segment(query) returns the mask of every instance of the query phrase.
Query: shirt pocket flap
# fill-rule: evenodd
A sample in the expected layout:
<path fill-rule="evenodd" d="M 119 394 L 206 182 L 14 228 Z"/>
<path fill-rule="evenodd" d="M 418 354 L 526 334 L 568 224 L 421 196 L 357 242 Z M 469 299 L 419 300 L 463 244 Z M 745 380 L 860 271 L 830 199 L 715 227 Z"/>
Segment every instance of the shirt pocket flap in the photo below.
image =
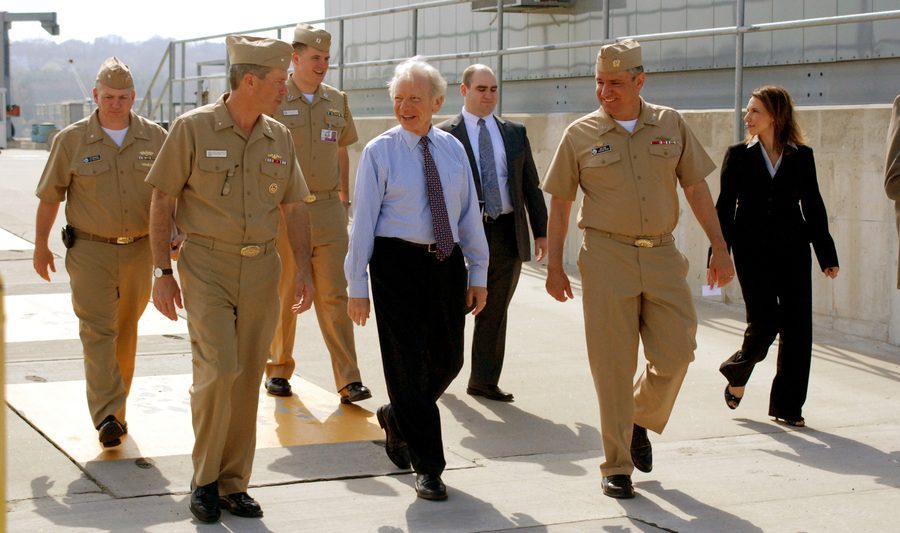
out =
<path fill-rule="evenodd" d="M 613 152 L 612 151 L 599 154 L 592 154 L 582 166 L 585 168 L 604 167 L 617 162 L 621 160 L 621 154 L 618 152 Z"/>
<path fill-rule="evenodd" d="M 649 154 L 661 157 L 674 157 L 680 155 L 681 151 L 680 145 L 676 144 L 661 144 L 655 145 L 651 144 L 649 147 Z"/>
<path fill-rule="evenodd" d="M 110 169 L 110 164 L 106 161 L 101 160 L 88 163 L 78 163 L 75 168 L 75 174 L 83 176 L 96 176 L 108 172 Z"/>
<path fill-rule="evenodd" d="M 148 172 L 152 166 L 154 160 L 137 160 L 134 164 L 134 169 L 143 172 Z"/>
<path fill-rule="evenodd" d="M 333 116 L 326 116 L 326 123 L 330 129 L 337 129 L 339 130 L 342 129 L 346 126 L 346 119 L 341 117 Z"/>
<path fill-rule="evenodd" d="M 261 173 L 278 179 L 287 179 L 290 174 L 290 165 L 286 164 L 263 161 L 261 164 L 260 169 Z"/>
<path fill-rule="evenodd" d="M 289 129 L 294 129 L 298 127 L 306 125 L 306 119 L 305 115 L 298 110 L 295 110 L 299 113 L 296 115 L 282 115 L 278 117 L 278 120 Z"/>
<path fill-rule="evenodd" d="M 234 164 L 229 160 L 222 158 L 199 158 L 197 161 L 198 168 L 202 171 L 212 173 L 225 172 L 234 167 Z"/>

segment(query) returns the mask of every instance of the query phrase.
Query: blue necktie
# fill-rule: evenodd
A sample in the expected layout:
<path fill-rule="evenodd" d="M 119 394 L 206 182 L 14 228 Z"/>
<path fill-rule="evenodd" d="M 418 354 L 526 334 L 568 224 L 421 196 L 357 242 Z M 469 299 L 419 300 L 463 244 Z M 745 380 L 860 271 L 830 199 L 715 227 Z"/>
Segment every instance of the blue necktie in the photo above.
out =
<path fill-rule="evenodd" d="M 437 260 L 442 261 L 450 256 L 455 246 L 438 171 L 429 149 L 427 136 L 422 136 L 419 141 L 423 150 L 427 197 L 432 215 L 432 221 L 437 251 Z"/>
<path fill-rule="evenodd" d="M 478 121 L 479 131 L 479 154 L 480 174 L 485 212 L 490 217 L 496 219 L 502 212 L 502 206 L 498 181 L 495 162 L 492 142 L 484 120 L 481 117 Z"/>

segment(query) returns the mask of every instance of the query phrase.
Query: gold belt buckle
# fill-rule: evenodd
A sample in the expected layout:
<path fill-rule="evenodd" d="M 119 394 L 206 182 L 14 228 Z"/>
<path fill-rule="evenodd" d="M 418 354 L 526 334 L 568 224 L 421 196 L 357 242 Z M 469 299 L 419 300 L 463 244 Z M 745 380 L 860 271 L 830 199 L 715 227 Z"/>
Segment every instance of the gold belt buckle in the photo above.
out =
<path fill-rule="evenodd" d="M 133 237 L 117 237 L 115 242 L 119 245 L 129 244 L 135 241 Z"/>
<path fill-rule="evenodd" d="M 244 257 L 254 257 L 260 254 L 261 250 L 261 247 L 257 245 L 249 245 L 241 248 L 240 255 Z"/>
<path fill-rule="evenodd" d="M 644 248 L 650 248 L 654 247 L 654 243 L 651 240 L 643 238 L 639 238 L 641 239 L 636 239 L 634 242 L 634 246 Z"/>

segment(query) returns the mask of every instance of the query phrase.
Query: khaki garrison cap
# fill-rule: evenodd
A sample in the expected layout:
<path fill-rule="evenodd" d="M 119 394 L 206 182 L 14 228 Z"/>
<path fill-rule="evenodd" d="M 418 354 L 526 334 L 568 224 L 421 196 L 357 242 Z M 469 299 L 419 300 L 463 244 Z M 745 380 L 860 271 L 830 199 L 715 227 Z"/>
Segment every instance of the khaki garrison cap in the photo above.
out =
<path fill-rule="evenodd" d="M 105 60 L 101 65 L 97 75 L 96 82 L 101 84 L 108 88 L 120 90 L 125 89 L 130 89 L 134 87 L 133 79 L 129 67 L 114 56 Z"/>
<path fill-rule="evenodd" d="M 231 35 L 225 38 L 229 63 L 233 65 L 242 64 L 249 64 L 272 68 L 283 69 L 287 70 L 290 65 L 293 49 L 289 44 L 276 39 L 237 35 Z"/>
<path fill-rule="evenodd" d="M 616 43 L 603 46 L 598 53 L 596 69 L 598 73 L 611 73 L 628 70 L 642 65 L 641 47 L 639 43 L 631 39 L 627 39 Z"/>
<path fill-rule="evenodd" d="M 295 26 L 293 44 L 302 44 L 310 46 L 324 52 L 330 52 L 331 35 L 323 29 L 319 29 L 305 23 L 300 23 Z"/>

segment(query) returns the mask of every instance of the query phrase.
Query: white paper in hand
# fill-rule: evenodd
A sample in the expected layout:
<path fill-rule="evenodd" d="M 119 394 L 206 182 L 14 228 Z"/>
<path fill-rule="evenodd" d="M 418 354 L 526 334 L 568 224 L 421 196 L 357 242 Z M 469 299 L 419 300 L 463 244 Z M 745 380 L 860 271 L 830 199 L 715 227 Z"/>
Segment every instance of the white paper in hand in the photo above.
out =
<path fill-rule="evenodd" d="M 702 284 L 701 288 L 703 297 L 720 296 L 722 293 L 721 288 L 717 285 L 711 287 L 707 284 Z"/>

